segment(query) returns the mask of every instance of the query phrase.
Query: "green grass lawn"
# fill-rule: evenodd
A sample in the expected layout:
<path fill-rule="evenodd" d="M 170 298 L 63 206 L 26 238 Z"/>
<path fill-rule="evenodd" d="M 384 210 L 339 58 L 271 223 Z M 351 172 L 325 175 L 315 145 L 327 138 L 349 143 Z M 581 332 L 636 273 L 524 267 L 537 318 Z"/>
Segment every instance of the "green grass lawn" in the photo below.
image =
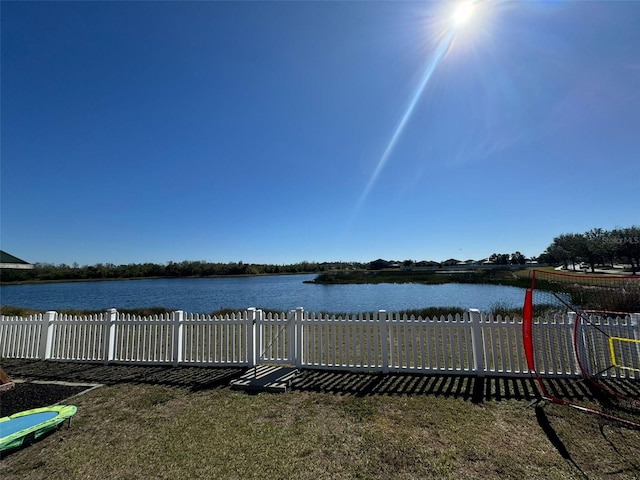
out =
<path fill-rule="evenodd" d="M 334 389 L 295 388 L 284 394 L 248 394 L 220 386 L 193 389 L 186 384 L 156 384 L 141 372 L 139 380 L 100 387 L 69 401 L 79 408 L 70 426 L 29 447 L 19 450 L 0 461 L 2 479 L 212 479 L 520 479 L 640 479 L 640 433 L 567 407 L 548 405 L 543 409 L 528 407 L 530 394 L 491 393 L 483 402 L 474 402 L 464 393 L 466 380 L 428 378 L 416 376 L 377 377 L 388 385 L 374 392 L 348 387 L 348 382 L 367 380 L 363 375 L 333 374 Z M 158 378 L 164 378 L 163 371 L 158 370 Z"/>

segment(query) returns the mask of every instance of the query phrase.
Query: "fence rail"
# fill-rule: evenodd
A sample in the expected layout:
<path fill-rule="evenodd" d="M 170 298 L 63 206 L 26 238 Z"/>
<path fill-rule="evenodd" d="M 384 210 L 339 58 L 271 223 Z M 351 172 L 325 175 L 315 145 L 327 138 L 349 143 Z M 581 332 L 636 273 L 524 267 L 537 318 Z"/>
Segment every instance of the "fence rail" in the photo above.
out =
<path fill-rule="evenodd" d="M 339 316 L 310 313 L 301 308 L 276 314 L 250 308 L 244 311 L 220 316 L 199 315 L 176 311 L 168 314 L 145 317 L 123 314 L 112 308 L 101 314 L 86 316 L 70 316 L 51 311 L 26 317 L 0 316 L 0 358 L 12 358 L 133 364 L 154 364 L 252 367 L 261 363 L 282 363 L 304 368 L 392 372 L 440 373 L 486 376 L 529 376 L 522 339 L 522 319 L 483 314 L 475 309 L 459 314 L 427 318 L 388 313 L 382 310 L 376 313 Z M 572 319 L 569 314 L 535 319 L 538 346 L 547 353 L 539 372 L 544 376 L 557 377 L 580 376 L 572 345 Z"/>

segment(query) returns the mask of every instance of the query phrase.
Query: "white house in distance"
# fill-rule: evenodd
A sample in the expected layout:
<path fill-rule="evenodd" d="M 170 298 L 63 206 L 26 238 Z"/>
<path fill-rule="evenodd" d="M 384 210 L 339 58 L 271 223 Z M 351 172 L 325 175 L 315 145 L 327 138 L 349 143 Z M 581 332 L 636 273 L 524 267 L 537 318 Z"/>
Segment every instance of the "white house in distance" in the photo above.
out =
<path fill-rule="evenodd" d="M 33 265 L 25 261 L 7 253 L 1 250 L 0 251 L 0 269 L 34 269 Z M 13 381 L 0 367 L 0 391 L 11 389 L 15 385 Z"/>
<path fill-rule="evenodd" d="M 0 269 L 33 269 L 34 267 L 33 265 L 25 261 L 7 253 L 1 250 L 0 251 Z"/>

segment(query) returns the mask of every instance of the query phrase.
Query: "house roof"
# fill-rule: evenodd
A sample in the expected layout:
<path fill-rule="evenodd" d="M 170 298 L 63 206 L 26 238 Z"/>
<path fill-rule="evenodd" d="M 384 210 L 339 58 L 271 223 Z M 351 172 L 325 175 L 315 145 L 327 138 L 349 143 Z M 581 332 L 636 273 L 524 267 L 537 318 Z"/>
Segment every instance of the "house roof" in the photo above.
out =
<path fill-rule="evenodd" d="M 32 269 L 33 265 L 21 259 L 1 250 L 0 251 L 0 268 L 26 269 Z"/>

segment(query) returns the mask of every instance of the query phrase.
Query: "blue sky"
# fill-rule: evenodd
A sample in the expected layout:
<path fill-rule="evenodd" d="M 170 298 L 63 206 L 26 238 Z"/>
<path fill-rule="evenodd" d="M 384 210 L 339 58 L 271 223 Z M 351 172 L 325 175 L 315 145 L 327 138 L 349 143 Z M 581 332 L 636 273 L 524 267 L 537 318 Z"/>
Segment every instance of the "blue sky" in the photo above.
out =
<path fill-rule="evenodd" d="M 432 260 L 482 258 L 497 252 L 539 255 L 558 234 L 640 224 L 640 1 L 477 2 L 469 22 L 454 28 L 450 20 L 455 2 L 205 2 L 1 2 L 1 249 L 28 261 L 72 264 L 163 262 L 189 260 L 281 264 L 309 261 Z"/>

